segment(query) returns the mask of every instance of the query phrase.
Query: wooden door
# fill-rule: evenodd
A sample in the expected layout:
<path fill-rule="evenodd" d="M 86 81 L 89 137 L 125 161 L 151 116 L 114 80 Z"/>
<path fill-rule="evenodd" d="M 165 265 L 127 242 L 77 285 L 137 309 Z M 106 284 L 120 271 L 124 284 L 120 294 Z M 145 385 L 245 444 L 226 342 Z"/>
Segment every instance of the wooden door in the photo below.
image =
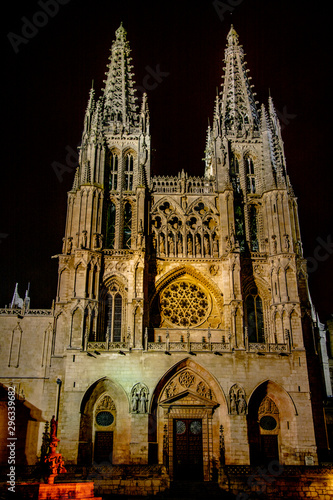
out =
<path fill-rule="evenodd" d="M 113 439 L 113 431 L 96 431 L 95 435 L 94 454 L 94 462 L 100 464 L 101 462 L 112 463 Z"/>
<path fill-rule="evenodd" d="M 268 463 L 274 460 L 279 460 L 278 443 L 278 437 L 277 435 L 269 434 L 264 434 L 262 435 L 261 436 L 261 457 L 264 464 Z"/>
<path fill-rule="evenodd" d="M 202 419 L 174 419 L 174 438 L 173 442 L 174 454 L 174 478 L 177 480 L 190 480 L 199 481 L 203 479 L 203 458 L 202 435 Z"/>

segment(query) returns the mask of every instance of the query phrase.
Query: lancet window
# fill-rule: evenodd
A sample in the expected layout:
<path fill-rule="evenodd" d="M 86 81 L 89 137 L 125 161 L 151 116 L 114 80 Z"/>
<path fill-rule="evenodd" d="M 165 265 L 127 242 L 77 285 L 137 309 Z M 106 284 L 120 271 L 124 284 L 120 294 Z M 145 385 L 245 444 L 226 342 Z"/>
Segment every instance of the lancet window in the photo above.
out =
<path fill-rule="evenodd" d="M 133 189 L 133 166 L 134 162 L 133 155 L 134 154 L 128 153 L 125 158 L 124 179 L 124 189 L 127 191 L 132 191 Z"/>
<path fill-rule="evenodd" d="M 109 191 L 113 191 L 117 190 L 118 184 L 118 156 L 115 152 L 111 152 L 109 156 Z"/>
<path fill-rule="evenodd" d="M 107 212 L 107 217 L 106 238 L 106 248 L 113 249 L 115 244 L 115 234 L 116 212 L 116 208 L 114 203 L 110 202 L 108 205 Z"/>
<path fill-rule="evenodd" d="M 247 192 L 252 194 L 256 192 L 256 188 L 254 172 L 254 166 L 253 161 L 251 157 L 247 156 L 245 159 L 246 164 L 247 180 Z"/>
<path fill-rule="evenodd" d="M 234 209 L 235 223 L 235 230 L 236 238 L 239 244 L 240 251 L 244 252 L 245 248 L 245 227 L 243 210 L 243 206 L 239 199 L 236 198 L 235 201 Z"/>
<path fill-rule="evenodd" d="M 117 342 L 121 341 L 122 336 L 123 316 L 123 297 L 121 287 L 116 283 L 112 283 L 108 290 L 102 295 L 99 314 L 99 332 L 98 336 L 100 341 Z"/>
<path fill-rule="evenodd" d="M 127 249 L 131 249 L 132 229 L 132 208 L 130 203 L 126 201 L 124 208 L 124 215 L 123 236 L 123 248 Z"/>
<path fill-rule="evenodd" d="M 261 343 L 265 342 L 264 330 L 263 311 L 262 301 L 260 297 L 255 289 L 251 294 L 247 296 L 246 301 L 246 314 L 248 333 L 248 339 L 250 343 Z"/>
<path fill-rule="evenodd" d="M 255 252 L 259 251 L 258 234 L 257 210 L 255 205 L 250 205 L 249 210 L 249 225 L 250 233 L 251 251 Z"/>
<path fill-rule="evenodd" d="M 168 202 L 166 201 L 157 208 L 152 217 L 153 228 L 156 245 L 156 251 L 161 255 L 171 257 L 177 256 L 181 257 L 200 258 L 205 257 L 218 256 L 218 237 L 216 231 L 218 223 L 215 215 L 210 208 L 200 201 L 185 215 L 180 213 Z"/>

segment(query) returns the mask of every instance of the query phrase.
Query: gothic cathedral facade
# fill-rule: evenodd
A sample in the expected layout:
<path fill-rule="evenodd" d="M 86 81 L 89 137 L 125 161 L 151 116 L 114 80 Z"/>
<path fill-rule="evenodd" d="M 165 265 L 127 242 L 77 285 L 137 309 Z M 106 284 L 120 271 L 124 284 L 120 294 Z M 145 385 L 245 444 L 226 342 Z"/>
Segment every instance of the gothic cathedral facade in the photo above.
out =
<path fill-rule="evenodd" d="M 121 24 L 112 45 L 105 86 L 98 99 L 92 89 L 85 114 L 79 163 L 68 199 L 65 233 L 59 261 L 58 286 L 53 310 L 44 314 L 1 317 L 4 335 L 12 339 L 3 349 L 5 385 L 15 379 L 34 416 L 25 427 L 24 447 L 28 463 L 32 463 L 40 450 L 43 422 L 58 414 L 59 449 L 66 463 L 90 464 L 105 461 L 115 464 L 165 464 L 171 478 L 184 477 L 190 472 L 209 481 L 217 464 L 252 464 L 278 460 L 283 464 L 318 463 L 320 413 L 312 396 L 311 379 L 306 347 L 311 334 L 306 266 L 303 256 L 296 200 L 287 172 L 280 126 L 272 99 L 258 108 L 238 36 L 233 26 L 228 33 L 222 91 L 216 97 L 213 120 L 207 131 L 204 176 L 194 177 L 182 170 L 177 176 L 151 176 L 151 147 L 150 122 L 147 95 L 137 107 L 129 44 Z M 37 340 L 31 345 L 32 331 Z"/>

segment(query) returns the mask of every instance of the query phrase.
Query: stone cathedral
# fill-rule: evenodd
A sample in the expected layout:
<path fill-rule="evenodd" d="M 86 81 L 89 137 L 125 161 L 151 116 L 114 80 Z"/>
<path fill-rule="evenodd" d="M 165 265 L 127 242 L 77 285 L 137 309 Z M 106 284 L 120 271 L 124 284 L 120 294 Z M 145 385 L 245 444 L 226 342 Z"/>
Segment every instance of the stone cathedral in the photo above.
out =
<path fill-rule="evenodd" d="M 280 126 L 271 96 L 266 104 L 258 105 L 239 40 L 233 26 L 227 36 L 222 89 L 212 104 L 213 118 L 207 132 L 203 176 L 194 176 L 180 168 L 178 176 L 151 176 L 151 130 L 147 94 L 138 106 L 127 32 L 121 24 L 115 34 L 105 81 L 100 97 L 90 90 L 79 154 L 79 163 L 68 199 L 65 231 L 59 260 L 58 285 L 52 310 L 30 310 L 27 299 L 18 307 L 1 310 L 2 391 L 15 384 L 20 411 L 21 463 L 34 464 L 39 456 L 45 422 L 57 415 L 59 448 L 66 464 L 164 464 L 171 479 L 193 476 L 208 481 L 220 464 L 258 464 L 276 460 L 285 465 L 318 464 L 318 452 L 325 447 L 324 425 L 316 366 L 311 357 L 313 323 L 297 211 L 297 202 L 287 172 Z M 6 449 L 3 439 L 0 448 L 2 460 Z"/>

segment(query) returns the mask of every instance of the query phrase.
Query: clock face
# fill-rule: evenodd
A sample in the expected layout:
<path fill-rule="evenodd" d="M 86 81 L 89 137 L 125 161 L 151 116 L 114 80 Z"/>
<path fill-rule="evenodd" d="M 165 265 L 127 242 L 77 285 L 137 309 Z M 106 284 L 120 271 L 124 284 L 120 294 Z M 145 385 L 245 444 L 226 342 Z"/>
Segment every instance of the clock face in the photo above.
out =
<path fill-rule="evenodd" d="M 100 411 L 96 416 L 96 423 L 101 426 L 105 427 L 109 426 L 113 423 L 114 419 L 113 414 L 107 411 Z"/>
<path fill-rule="evenodd" d="M 268 431 L 273 430 L 275 429 L 277 425 L 277 421 L 271 416 L 263 416 L 260 420 L 260 424 L 261 428 Z"/>

